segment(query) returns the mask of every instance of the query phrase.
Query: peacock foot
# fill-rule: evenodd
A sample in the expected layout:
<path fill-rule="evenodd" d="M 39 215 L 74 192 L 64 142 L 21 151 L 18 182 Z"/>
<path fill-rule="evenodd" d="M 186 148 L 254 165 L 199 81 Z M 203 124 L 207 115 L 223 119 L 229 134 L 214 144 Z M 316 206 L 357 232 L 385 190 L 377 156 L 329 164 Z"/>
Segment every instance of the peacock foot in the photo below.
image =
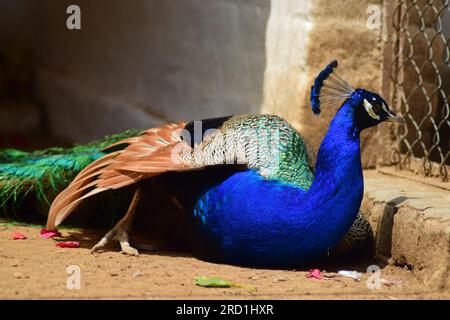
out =
<path fill-rule="evenodd" d="M 120 227 L 116 227 L 111 230 L 91 249 L 91 253 L 96 252 L 108 245 L 112 240 L 117 240 L 120 244 L 122 253 L 135 256 L 139 255 L 138 250 L 130 245 L 129 240 L 129 235 L 128 231 Z"/>
<path fill-rule="evenodd" d="M 118 241 L 121 247 L 121 252 L 125 254 L 135 256 L 139 255 L 138 249 L 142 251 L 151 252 L 158 251 L 159 248 L 148 244 L 134 243 L 132 247 L 129 242 L 129 232 L 124 230 L 120 227 L 116 227 L 111 230 L 92 248 L 90 252 L 93 253 L 105 248 L 109 244 L 114 240 Z"/>

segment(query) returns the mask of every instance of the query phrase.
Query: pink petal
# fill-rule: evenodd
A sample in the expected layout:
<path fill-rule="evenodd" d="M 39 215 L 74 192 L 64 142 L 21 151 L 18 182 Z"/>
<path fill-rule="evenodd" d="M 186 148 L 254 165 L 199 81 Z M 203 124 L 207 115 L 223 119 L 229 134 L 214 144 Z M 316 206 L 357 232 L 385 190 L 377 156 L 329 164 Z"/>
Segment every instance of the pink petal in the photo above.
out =
<path fill-rule="evenodd" d="M 27 239 L 26 235 L 23 234 L 19 232 L 13 232 L 12 235 L 12 239 L 15 240 L 20 240 Z"/>
<path fill-rule="evenodd" d="M 59 242 L 55 244 L 55 246 L 63 248 L 78 248 L 79 246 L 79 242 L 75 241 L 66 241 L 64 242 Z"/>
<path fill-rule="evenodd" d="M 40 231 L 40 235 L 42 238 L 46 238 L 46 239 L 55 237 L 56 236 L 61 236 L 61 233 L 59 231 L 55 230 L 49 230 L 43 229 Z"/>
<path fill-rule="evenodd" d="M 311 278 L 318 279 L 318 280 L 322 279 L 322 275 L 319 269 L 310 269 L 309 271 L 309 275 L 306 277 Z"/>

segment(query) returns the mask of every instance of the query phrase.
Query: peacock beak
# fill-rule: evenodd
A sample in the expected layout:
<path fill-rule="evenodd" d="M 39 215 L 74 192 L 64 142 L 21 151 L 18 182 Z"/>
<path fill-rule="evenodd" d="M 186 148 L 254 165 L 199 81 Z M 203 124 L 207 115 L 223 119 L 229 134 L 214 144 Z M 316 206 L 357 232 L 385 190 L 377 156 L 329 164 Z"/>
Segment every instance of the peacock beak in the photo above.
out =
<path fill-rule="evenodd" d="M 406 124 L 405 123 L 405 121 L 403 117 L 396 115 L 392 113 L 389 113 L 389 115 L 387 119 L 385 120 L 392 122 L 396 122 L 402 125 Z"/>
<path fill-rule="evenodd" d="M 404 125 L 405 123 L 405 122 L 404 118 L 395 114 L 394 112 L 390 110 L 386 104 L 383 104 L 383 109 L 387 112 L 388 116 L 386 120 L 387 121 L 401 123 L 399 124 Z"/>
<path fill-rule="evenodd" d="M 396 122 L 402 125 L 406 124 L 404 118 L 395 114 L 396 113 L 392 111 L 385 102 L 383 102 L 382 107 L 385 112 L 388 116 L 387 115 L 386 121 L 392 122 Z"/>

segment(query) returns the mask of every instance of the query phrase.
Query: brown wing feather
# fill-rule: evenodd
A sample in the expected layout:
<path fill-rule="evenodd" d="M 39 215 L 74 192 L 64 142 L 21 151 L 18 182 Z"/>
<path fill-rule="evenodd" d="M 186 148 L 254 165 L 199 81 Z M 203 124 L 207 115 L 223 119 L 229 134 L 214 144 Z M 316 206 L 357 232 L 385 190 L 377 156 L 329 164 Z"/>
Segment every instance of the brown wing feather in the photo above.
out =
<path fill-rule="evenodd" d="M 130 138 L 120 141 L 105 148 L 107 150 L 121 144 L 129 144 L 125 149 L 110 153 L 93 162 L 81 171 L 74 179 L 69 186 L 54 199 L 49 212 L 46 228 L 50 230 L 54 229 L 69 216 L 82 200 L 99 193 L 108 190 L 121 188 L 151 177 L 170 171 L 181 171 L 195 169 L 192 164 L 180 161 L 172 161 L 172 154 L 175 147 L 180 146 L 180 150 L 192 150 L 179 136 L 174 134 L 175 130 L 183 129 L 186 123 L 182 122 L 178 124 L 170 124 L 157 128 L 148 129 L 139 136 Z"/>

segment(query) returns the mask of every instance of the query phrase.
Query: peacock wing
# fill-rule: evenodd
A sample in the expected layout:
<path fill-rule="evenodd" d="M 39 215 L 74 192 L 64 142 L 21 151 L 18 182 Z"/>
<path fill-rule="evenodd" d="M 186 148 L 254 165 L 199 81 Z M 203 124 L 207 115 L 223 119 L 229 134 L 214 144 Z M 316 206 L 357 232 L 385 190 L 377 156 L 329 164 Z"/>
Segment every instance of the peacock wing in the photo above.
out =
<path fill-rule="evenodd" d="M 122 188 L 133 184 L 141 180 L 150 178 L 167 172 L 195 170 L 227 163 L 223 144 L 212 144 L 216 150 L 211 150 L 211 141 L 217 140 L 217 135 L 212 134 L 197 145 L 192 144 L 184 138 L 189 123 L 182 122 L 177 124 L 168 124 L 158 128 L 148 129 L 137 136 L 119 141 L 105 148 L 105 150 L 111 150 L 120 145 L 128 145 L 119 151 L 113 151 L 91 163 L 81 171 L 67 187 L 54 200 L 49 211 L 46 228 L 50 230 L 54 229 L 66 219 L 83 200 L 103 191 Z M 216 157 L 209 157 L 212 153 Z M 242 166 L 242 161 L 238 164 Z"/>

